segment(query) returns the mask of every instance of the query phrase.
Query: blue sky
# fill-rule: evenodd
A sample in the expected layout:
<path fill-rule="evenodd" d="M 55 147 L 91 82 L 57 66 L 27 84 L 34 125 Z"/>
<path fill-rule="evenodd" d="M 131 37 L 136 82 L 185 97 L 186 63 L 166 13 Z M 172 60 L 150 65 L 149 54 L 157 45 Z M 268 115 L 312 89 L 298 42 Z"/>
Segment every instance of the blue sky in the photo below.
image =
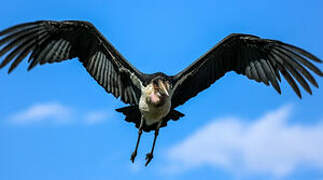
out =
<path fill-rule="evenodd" d="M 10 75 L 6 74 L 7 68 L 0 71 L 0 180 L 39 179 L 98 179 L 198 179 L 323 179 L 323 110 L 322 106 L 323 94 L 322 89 L 313 88 L 313 96 L 305 94 L 300 101 L 285 81 L 282 81 L 282 95 L 278 95 L 273 89 L 249 80 L 245 77 L 230 73 L 202 93 L 179 108 L 186 116 L 179 121 L 169 123 L 168 127 L 161 130 L 156 149 L 155 156 L 149 167 L 144 168 L 144 159 L 152 144 L 153 133 L 143 135 L 135 165 L 129 159 L 137 137 L 137 129 L 123 120 L 123 116 L 112 110 L 124 105 L 105 92 L 88 74 L 77 60 L 38 67 L 27 73 L 27 62 L 23 63 Z M 302 47 L 323 59 L 323 22 L 323 2 L 318 0 L 306 1 L 296 0 L 290 1 L 268 0 L 260 1 L 252 0 L 240 1 L 236 0 L 174 1 L 121 1 L 93 0 L 89 1 L 63 0 L 50 1 L 30 0 L 12 0 L 2 2 L 0 29 L 24 22 L 47 19 L 56 20 L 74 19 L 91 21 L 120 52 L 132 63 L 142 71 L 148 73 L 159 71 L 174 74 L 187 66 L 230 33 L 250 33 L 266 38 L 276 39 Z M 323 87 L 323 80 L 316 76 L 319 85 Z"/>

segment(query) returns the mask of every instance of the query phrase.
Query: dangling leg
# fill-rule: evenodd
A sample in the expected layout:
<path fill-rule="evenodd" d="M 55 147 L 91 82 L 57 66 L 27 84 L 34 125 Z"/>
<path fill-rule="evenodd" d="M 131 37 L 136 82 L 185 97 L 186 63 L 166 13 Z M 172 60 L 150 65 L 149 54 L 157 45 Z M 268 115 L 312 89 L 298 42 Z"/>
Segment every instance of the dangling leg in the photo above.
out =
<path fill-rule="evenodd" d="M 142 132 L 143 124 L 144 123 L 143 120 L 144 120 L 142 116 L 141 119 L 141 120 L 138 132 L 138 137 L 135 149 L 133 153 L 131 155 L 131 159 L 129 159 L 133 162 L 131 163 L 134 163 L 135 158 L 137 154 L 137 151 L 139 144 Z"/>
<path fill-rule="evenodd" d="M 153 157 L 153 153 L 157 137 L 159 133 L 159 129 L 161 126 L 162 122 L 161 120 L 157 126 L 156 130 L 155 131 L 153 145 L 150 153 L 146 154 L 146 158 L 145 159 L 147 160 L 145 166 L 147 166 L 149 164 Z"/>

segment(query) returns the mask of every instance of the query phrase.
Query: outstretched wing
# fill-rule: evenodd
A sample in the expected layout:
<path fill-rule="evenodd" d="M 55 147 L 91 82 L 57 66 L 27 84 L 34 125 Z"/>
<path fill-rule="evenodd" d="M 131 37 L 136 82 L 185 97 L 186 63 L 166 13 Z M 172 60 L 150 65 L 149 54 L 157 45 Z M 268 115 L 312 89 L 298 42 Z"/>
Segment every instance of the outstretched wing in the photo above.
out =
<path fill-rule="evenodd" d="M 244 34 L 231 34 L 220 42 L 203 56 L 202 56 L 188 67 L 173 77 L 174 83 L 174 92 L 172 98 L 172 106 L 173 108 L 185 103 L 189 99 L 195 96 L 200 92 L 207 88 L 218 79 L 225 75 L 226 72 L 234 71 L 239 74 L 245 75 L 250 79 L 263 83 L 267 85 L 271 85 L 276 89 L 278 93 L 281 93 L 279 82 L 281 81 L 280 74 L 282 74 L 291 86 L 297 95 L 301 98 L 301 93 L 294 79 L 309 93 L 312 93 L 311 89 L 307 82 L 308 81 L 316 87 L 319 86 L 313 77 L 306 68 L 323 77 L 323 72 L 310 62 L 311 61 L 322 63 L 322 61 L 313 55 L 306 51 L 297 47 L 278 41 L 266 39 L 262 39 L 256 36 Z"/>
<path fill-rule="evenodd" d="M 130 104 L 137 104 L 140 97 L 140 87 L 131 81 L 130 74 L 140 80 L 143 74 L 130 64 L 103 36 L 93 25 L 88 22 L 80 21 L 39 21 L 29 23 L 21 24 L 11 27 L 0 32 L 0 57 L 5 56 L 4 60 L 1 62 L 0 67 L 1 68 L 12 62 L 9 69 L 9 73 L 18 66 L 19 63 L 29 54 L 31 54 L 28 61 L 29 63 L 28 71 L 39 64 L 59 62 L 77 57 L 91 75 L 108 93 L 112 93 L 116 98 L 120 97 L 123 102 Z"/>

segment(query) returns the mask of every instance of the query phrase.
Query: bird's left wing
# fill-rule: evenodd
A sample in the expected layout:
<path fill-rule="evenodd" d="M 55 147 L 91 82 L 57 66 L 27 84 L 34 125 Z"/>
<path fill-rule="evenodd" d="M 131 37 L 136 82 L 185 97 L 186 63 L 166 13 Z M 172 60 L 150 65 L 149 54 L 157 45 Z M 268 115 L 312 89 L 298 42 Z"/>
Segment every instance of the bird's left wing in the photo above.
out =
<path fill-rule="evenodd" d="M 318 87 L 317 83 L 313 77 L 306 68 L 323 77 L 323 73 L 309 61 L 322 62 L 320 59 L 300 48 L 278 41 L 266 39 L 262 39 L 256 36 L 244 34 L 231 34 L 220 42 L 209 51 L 185 69 L 173 77 L 174 90 L 172 98 L 172 107 L 174 108 L 185 103 L 189 99 L 195 96 L 200 92 L 207 88 L 218 79 L 225 75 L 226 72 L 234 71 L 239 74 L 245 75 L 250 79 L 263 83 L 267 85 L 271 84 L 280 94 L 281 92 L 278 81 L 281 81 L 280 74 L 282 74 L 291 86 L 297 95 L 301 98 L 301 93 L 294 79 L 309 93 L 312 93 L 307 81 Z"/>
<path fill-rule="evenodd" d="M 17 25 L 4 30 L 0 32 L 0 57 L 6 55 L 4 59 L 0 64 L 0 69 L 12 61 L 9 69 L 9 73 L 29 54 L 31 54 L 29 58 L 29 66 L 28 70 L 39 64 L 59 62 L 78 57 L 86 69 L 90 74 L 108 93 L 112 93 L 116 98 L 120 97 L 123 102 L 130 104 L 137 104 L 141 93 L 139 85 L 135 83 L 131 78 L 141 81 L 142 73 L 130 64 L 103 36 L 91 23 L 83 21 L 36 21 Z"/>

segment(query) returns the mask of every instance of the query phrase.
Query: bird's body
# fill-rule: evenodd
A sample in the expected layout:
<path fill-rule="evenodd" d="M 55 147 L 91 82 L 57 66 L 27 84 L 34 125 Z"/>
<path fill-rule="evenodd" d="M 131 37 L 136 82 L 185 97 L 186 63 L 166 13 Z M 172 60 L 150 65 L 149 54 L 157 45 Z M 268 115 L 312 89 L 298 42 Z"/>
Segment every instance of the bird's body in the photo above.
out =
<path fill-rule="evenodd" d="M 139 103 L 139 109 L 142 115 L 145 122 L 145 124 L 149 126 L 159 122 L 169 113 L 171 106 L 171 97 L 167 96 L 160 99 L 155 95 L 154 94 L 154 89 L 152 84 L 148 85 L 142 89 L 142 91 Z M 158 104 L 154 104 L 153 100 L 154 102 L 159 101 Z"/>
<path fill-rule="evenodd" d="M 323 76 L 323 72 L 311 62 L 322 63 L 320 59 L 308 52 L 298 47 L 275 40 L 265 39 L 250 34 L 231 34 L 218 43 L 209 51 L 176 75 L 170 76 L 160 73 L 149 74 L 143 73 L 130 64 L 104 37 L 91 23 L 82 21 L 38 21 L 16 25 L 0 32 L 0 56 L 6 56 L 0 65 L 0 69 L 12 62 L 9 68 L 9 73 L 16 68 L 23 59 L 30 53 L 28 71 L 37 65 L 59 62 L 77 57 L 89 73 L 105 90 L 121 100 L 130 106 L 117 109 L 117 111 L 123 113 L 126 121 L 135 123 L 138 129 L 138 138 L 135 150 L 131 156 L 131 161 L 135 159 L 142 131 L 155 131 L 155 136 L 151 152 L 147 154 L 146 166 L 153 157 L 153 152 L 160 127 L 166 126 L 169 120 L 177 120 L 185 115 L 175 109 L 208 87 L 227 73 L 232 71 L 245 76 L 252 80 L 263 83 L 267 86 L 271 85 L 277 92 L 281 93 L 280 85 L 281 75 L 286 79 L 297 95 L 301 98 L 301 92 L 297 84 L 301 85 L 308 93 L 312 94 L 309 83 L 318 88 L 317 82 L 310 72 L 313 72 L 319 76 Z"/>
<path fill-rule="evenodd" d="M 155 130 L 157 125 L 164 127 L 170 119 L 177 120 L 185 115 L 175 110 L 172 110 L 171 103 L 173 92 L 172 85 L 169 80 L 171 77 L 163 73 L 160 72 L 152 74 L 146 76 L 146 80 L 144 83 L 135 78 L 132 81 L 140 87 L 141 87 L 141 92 L 138 105 L 117 109 L 118 112 L 122 112 L 127 116 L 125 120 L 136 123 L 138 129 L 140 125 L 140 120 L 143 119 L 143 124 L 142 126 L 143 130 L 147 131 Z"/>

